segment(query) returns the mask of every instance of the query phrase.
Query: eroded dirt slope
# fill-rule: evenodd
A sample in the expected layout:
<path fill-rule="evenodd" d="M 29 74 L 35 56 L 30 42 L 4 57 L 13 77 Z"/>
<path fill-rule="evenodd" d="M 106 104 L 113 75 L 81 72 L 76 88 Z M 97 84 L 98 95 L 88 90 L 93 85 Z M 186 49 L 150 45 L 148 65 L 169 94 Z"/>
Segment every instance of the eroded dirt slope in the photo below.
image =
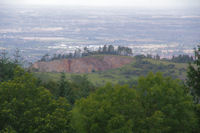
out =
<path fill-rule="evenodd" d="M 48 62 L 37 62 L 32 65 L 31 67 L 32 71 L 33 69 L 42 72 L 61 72 L 78 73 L 89 73 L 95 71 L 104 71 L 109 69 L 118 68 L 130 63 L 131 63 L 132 59 L 131 57 L 127 57 L 110 55 L 106 55 L 104 56 L 93 56 L 76 59 L 68 59 L 56 60 Z"/>

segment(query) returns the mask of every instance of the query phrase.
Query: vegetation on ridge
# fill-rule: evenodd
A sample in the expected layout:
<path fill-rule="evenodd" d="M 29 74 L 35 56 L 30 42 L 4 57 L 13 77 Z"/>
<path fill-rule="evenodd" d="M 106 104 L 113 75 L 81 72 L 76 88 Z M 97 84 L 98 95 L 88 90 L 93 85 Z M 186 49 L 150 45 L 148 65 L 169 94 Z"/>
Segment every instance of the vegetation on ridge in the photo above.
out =
<path fill-rule="evenodd" d="M 170 61 L 158 60 L 145 57 L 129 57 L 127 58 L 132 58 L 132 62 L 120 68 L 112 69 L 104 71 L 94 71 L 91 73 L 80 74 L 76 73 L 75 74 L 71 73 L 65 73 L 68 80 L 70 80 L 72 75 L 78 75 L 83 76 L 81 75 L 86 75 L 91 82 L 96 85 L 104 85 L 108 82 L 110 82 L 114 84 L 118 83 L 121 84 L 134 84 L 140 76 L 145 75 L 146 75 L 150 72 L 154 72 L 155 73 L 160 71 L 161 72 L 166 76 L 170 76 L 174 78 L 178 78 L 182 80 L 186 79 L 186 72 L 188 64 L 186 63 L 175 63 Z M 48 80 L 58 81 L 60 76 L 60 73 L 51 73 L 37 72 L 35 73 L 34 73 L 36 77 L 41 78 L 42 81 L 50 81 Z M 106 55 L 96 55 L 94 56 L 98 58 L 104 56 L 108 56 Z"/>

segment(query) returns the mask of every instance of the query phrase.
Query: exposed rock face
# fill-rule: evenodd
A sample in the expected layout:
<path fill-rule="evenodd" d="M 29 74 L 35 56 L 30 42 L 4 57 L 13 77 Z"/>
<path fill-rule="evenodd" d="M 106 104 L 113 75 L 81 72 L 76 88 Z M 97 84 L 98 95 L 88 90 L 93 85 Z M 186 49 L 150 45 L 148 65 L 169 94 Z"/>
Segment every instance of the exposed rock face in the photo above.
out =
<path fill-rule="evenodd" d="M 38 62 L 34 63 L 31 67 L 32 71 L 34 69 L 36 69 L 41 72 L 61 72 L 78 73 L 89 73 L 93 71 L 102 71 L 110 69 L 122 67 L 123 65 L 128 64 L 132 61 L 132 58 L 128 57 L 117 56 L 107 55 L 105 56 L 93 56 L 76 59 L 68 59 L 56 60 L 48 62 Z"/>

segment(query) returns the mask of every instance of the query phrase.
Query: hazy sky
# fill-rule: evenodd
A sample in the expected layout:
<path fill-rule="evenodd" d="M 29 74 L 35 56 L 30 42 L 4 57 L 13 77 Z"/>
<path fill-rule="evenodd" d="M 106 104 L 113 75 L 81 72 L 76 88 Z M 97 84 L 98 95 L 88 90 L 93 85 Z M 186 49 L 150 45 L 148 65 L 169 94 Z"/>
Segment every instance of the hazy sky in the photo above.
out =
<path fill-rule="evenodd" d="M 13 4 L 18 4 L 23 5 L 21 4 L 38 5 L 67 5 L 69 6 L 74 5 L 81 6 L 79 5 L 88 6 L 125 6 L 144 7 L 166 7 L 194 7 L 192 6 L 200 7 L 200 0 L 0 0 L 0 3 Z"/>

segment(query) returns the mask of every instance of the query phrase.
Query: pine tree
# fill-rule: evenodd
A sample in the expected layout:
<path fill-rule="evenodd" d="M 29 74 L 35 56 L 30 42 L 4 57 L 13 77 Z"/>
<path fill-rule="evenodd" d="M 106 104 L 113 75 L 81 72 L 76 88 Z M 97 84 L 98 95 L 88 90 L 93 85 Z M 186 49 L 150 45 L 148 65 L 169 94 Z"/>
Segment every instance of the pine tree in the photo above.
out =
<path fill-rule="evenodd" d="M 194 63 L 192 64 L 190 63 L 188 68 L 187 77 L 187 84 L 191 90 L 191 92 L 194 97 L 196 102 L 200 103 L 200 44 L 197 48 L 197 50 L 195 47 L 195 56 Z"/>

